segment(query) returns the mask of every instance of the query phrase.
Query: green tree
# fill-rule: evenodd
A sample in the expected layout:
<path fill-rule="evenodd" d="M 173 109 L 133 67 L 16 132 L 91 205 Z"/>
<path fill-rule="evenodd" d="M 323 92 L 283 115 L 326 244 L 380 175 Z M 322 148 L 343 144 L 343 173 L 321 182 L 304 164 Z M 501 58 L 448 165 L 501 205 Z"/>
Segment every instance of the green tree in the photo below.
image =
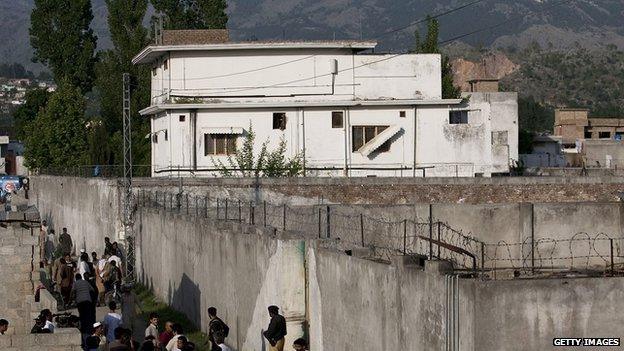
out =
<path fill-rule="evenodd" d="M 102 53 L 100 62 L 96 66 L 97 79 L 96 88 L 100 97 L 100 111 L 104 130 L 108 138 L 102 138 L 100 127 L 97 128 L 97 138 L 92 138 L 90 142 L 99 143 L 106 141 L 108 145 L 99 145 L 109 150 L 106 163 L 119 164 L 123 162 L 122 138 L 123 114 L 122 108 L 123 98 L 123 73 L 129 73 L 131 77 L 131 107 L 133 152 L 133 163 L 138 164 L 150 164 L 150 143 L 143 137 L 150 131 L 149 118 L 142 118 L 137 111 L 149 105 L 150 97 L 150 78 L 149 67 L 133 65 L 131 61 L 133 56 L 148 44 L 147 31 L 142 24 L 148 5 L 148 0 L 106 0 L 108 11 L 108 22 L 113 48 Z M 101 155 L 94 158 L 101 160 L 105 158 Z M 95 152 L 97 145 L 89 147 Z"/>
<path fill-rule="evenodd" d="M 51 94 L 44 89 L 34 89 L 26 92 L 25 99 L 25 103 L 17 108 L 13 115 L 14 116 L 15 130 L 18 140 L 25 140 L 26 136 L 26 132 L 29 124 L 33 122 L 38 115 L 39 111 L 45 107 Z"/>
<path fill-rule="evenodd" d="M 31 15 L 30 39 L 34 52 L 33 61 L 42 63 L 50 68 L 57 83 L 62 81 L 66 81 L 75 86 L 80 88 L 83 93 L 90 91 L 93 84 L 94 66 L 97 59 L 95 52 L 97 39 L 90 27 L 93 16 L 90 0 L 36 0 Z"/>
<path fill-rule="evenodd" d="M 152 4 L 157 12 L 164 14 L 167 18 L 165 26 L 168 29 L 225 29 L 228 21 L 228 17 L 225 11 L 227 7 L 227 0 L 151 0 Z"/>
<path fill-rule="evenodd" d="M 45 108 L 40 110 L 35 120 L 27 126 L 25 155 L 27 167 L 34 169 L 48 167 L 67 167 L 84 165 L 88 162 L 87 145 L 87 129 L 85 118 L 85 100 L 79 88 L 72 86 L 69 82 L 63 81 L 58 89 L 50 98 Z"/>
<path fill-rule="evenodd" d="M 461 90 L 453 85 L 453 74 L 449 56 L 441 53 L 438 43 L 439 31 L 439 22 L 435 18 L 427 17 L 427 33 L 423 41 L 418 31 L 415 32 L 415 46 L 412 51 L 416 53 L 427 54 L 441 54 L 442 98 L 448 99 L 459 98 L 461 94 Z"/>

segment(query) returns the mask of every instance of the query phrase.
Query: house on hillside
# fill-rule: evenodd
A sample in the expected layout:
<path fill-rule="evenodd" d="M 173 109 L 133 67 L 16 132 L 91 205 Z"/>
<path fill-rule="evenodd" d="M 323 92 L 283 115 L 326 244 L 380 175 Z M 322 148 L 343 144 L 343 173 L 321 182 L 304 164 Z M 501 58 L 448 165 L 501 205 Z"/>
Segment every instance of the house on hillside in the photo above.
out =
<path fill-rule="evenodd" d="M 579 167 L 620 168 L 624 167 L 624 119 L 615 117 L 611 118 L 605 117 L 589 117 L 589 110 L 582 108 L 560 108 L 555 110 L 554 134 L 562 138 L 568 166 Z"/>
<path fill-rule="evenodd" d="M 474 84 L 474 91 L 464 94 L 468 101 L 441 98 L 441 60 L 438 54 L 373 54 L 376 42 L 347 40 L 325 41 L 229 42 L 227 31 L 164 31 L 156 44 L 148 46 L 134 57 L 133 63 L 151 66 L 151 104 L 139 112 L 151 120 L 152 173 L 155 177 L 175 175 L 214 176 L 217 160 L 225 162 L 240 147 L 251 126 L 256 135 L 255 151 L 259 154 L 262 142 L 268 141 L 269 149 L 277 147 L 282 139 L 287 142 L 287 156 L 303 155 L 306 176 L 425 176 L 429 177 L 484 176 L 508 173 L 512 162 L 517 161 L 517 99 L 515 93 L 492 92 L 492 84 L 485 84 L 486 91 L 479 91 L 480 84 Z"/>

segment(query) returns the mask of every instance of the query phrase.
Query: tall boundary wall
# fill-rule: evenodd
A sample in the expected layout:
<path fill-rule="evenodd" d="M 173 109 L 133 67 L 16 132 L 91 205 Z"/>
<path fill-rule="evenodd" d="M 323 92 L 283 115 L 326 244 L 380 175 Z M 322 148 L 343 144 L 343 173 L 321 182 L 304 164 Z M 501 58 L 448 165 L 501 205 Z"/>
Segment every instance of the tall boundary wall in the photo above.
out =
<path fill-rule="evenodd" d="M 68 177 L 40 176 L 30 177 L 31 183 L 30 203 L 37 206 L 42 220 L 47 220 L 49 228 L 55 230 L 58 238 L 64 226 L 68 228 L 68 232 L 72 237 L 75 252 L 79 252 L 83 247 L 90 251 L 97 251 L 100 256 L 104 249 L 104 237 L 110 237 L 113 242 L 123 237 L 123 229 L 121 213 L 121 201 L 119 189 L 115 180 L 109 180 Z"/>
<path fill-rule="evenodd" d="M 624 298 L 624 281 L 623 277 L 494 281 L 452 278 L 439 262 L 429 261 L 422 267 L 402 257 L 393 258 L 390 264 L 371 261 L 348 255 L 336 249 L 333 241 L 306 239 L 293 232 L 278 232 L 233 222 L 218 221 L 140 208 L 136 218 L 138 272 L 140 279 L 165 301 L 186 314 L 206 331 L 208 306 L 215 306 L 232 329 L 227 342 L 237 350 L 267 350 L 260 333 L 268 324 L 267 305 L 280 305 L 289 322 L 289 341 L 307 331 L 313 350 L 409 349 L 444 350 L 451 340 L 458 340 L 460 350 L 522 350 L 551 349 L 553 337 L 624 337 L 624 315 L 618 311 L 619 302 Z M 98 180 L 41 177 L 33 181 L 33 201 L 38 201 L 54 224 L 63 223 L 87 243 L 103 243 L 103 236 L 115 228 L 115 224 L 103 223 L 106 218 L 118 224 L 118 209 L 111 202 L 118 199 L 116 183 Z M 523 205 L 510 205 L 500 211 L 523 212 Z M 50 208 L 60 199 L 67 209 L 59 210 Z"/>

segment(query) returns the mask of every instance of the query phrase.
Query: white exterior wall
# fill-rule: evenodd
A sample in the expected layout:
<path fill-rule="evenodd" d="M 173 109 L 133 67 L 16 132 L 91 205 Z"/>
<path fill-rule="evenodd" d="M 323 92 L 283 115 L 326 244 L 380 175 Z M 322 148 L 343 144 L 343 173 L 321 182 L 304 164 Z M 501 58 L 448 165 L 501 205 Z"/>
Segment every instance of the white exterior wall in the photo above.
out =
<path fill-rule="evenodd" d="M 193 174 L 203 176 L 215 174 L 205 169 L 213 169 L 220 161 L 227 166 L 227 156 L 205 156 L 204 134 L 219 128 L 241 128 L 247 132 L 251 123 L 256 134 L 255 154 L 259 153 L 263 142 L 269 140 L 269 150 L 275 149 L 283 137 L 287 144 L 287 155 L 305 154 L 306 176 L 474 176 L 479 173 L 485 177 L 497 172 L 508 172 L 510 159 L 517 160 L 517 97 L 515 93 L 473 93 L 468 105 L 441 99 L 441 60 L 438 54 L 414 55 L 359 55 L 349 48 L 276 48 L 267 49 L 206 50 L 202 51 L 174 50 L 164 53 L 153 62 L 152 89 L 152 133 L 158 133 L 158 142 L 152 144 L 153 176 L 161 176 Z M 375 152 L 368 156 L 352 151 L 352 126 L 395 126 L 401 129 L 393 138 L 389 152 Z M 449 124 L 449 109 L 469 110 L 469 124 Z M 275 112 L 286 112 L 287 122 L 285 131 L 272 129 L 272 119 Z M 344 111 L 344 128 L 332 128 L 332 111 Z M 503 146 L 493 142 L 493 133 L 507 131 L 507 141 Z M 337 72 L 333 75 L 331 63 L 336 60 Z M 238 147 L 242 146 L 244 133 L 238 140 Z M 421 167 L 432 167 L 424 171 L 416 169 Z"/>
<path fill-rule="evenodd" d="M 205 156 L 204 135 L 223 128 L 242 128 L 247 134 L 251 122 L 256 135 L 255 154 L 259 154 L 263 142 L 268 140 L 269 151 L 274 150 L 282 138 L 287 142 L 286 156 L 290 157 L 305 153 L 307 175 L 332 176 L 345 175 L 345 168 L 350 176 L 423 176 L 423 170 L 414 170 L 414 167 L 434 167 L 425 171 L 425 176 L 474 176 L 477 172 L 487 176 L 504 170 L 492 165 L 492 149 L 490 113 L 487 105 L 481 105 L 481 110 L 470 110 L 468 124 L 449 124 L 448 107 L 425 107 L 403 106 L 333 108 L 244 109 L 203 110 L 197 111 L 196 145 L 197 159 L 196 169 L 199 175 L 216 175 L 205 170 L 215 168 L 219 160 L 225 165 L 229 165 L 227 156 Z M 188 174 L 192 168 L 193 138 L 190 132 L 191 111 L 172 111 L 167 114 L 153 119 L 152 131 L 168 128 L 168 140 L 164 140 L 164 134 L 159 132 L 158 143 L 152 143 L 154 165 L 154 176 L 168 176 L 167 168 L 172 167 L 171 175 Z M 368 156 L 352 151 L 352 126 L 391 126 L 398 125 L 401 129 L 392 139 L 389 152 L 375 152 Z M 274 112 L 287 113 L 286 130 L 272 129 L 272 117 Z M 333 111 L 344 111 L 343 128 L 332 128 L 331 117 Z M 242 146 L 244 135 L 237 138 L 238 147 Z M 405 117 L 400 117 L 400 111 L 405 111 Z M 180 121 L 179 116 L 185 116 L 184 122 Z M 416 124 L 414 118 L 416 112 Z"/>
<path fill-rule="evenodd" d="M 163 56 L 151 65 L 157 75 L 152 75 L 152 104 L 163 103 L 171 96 L 203 97 L 207 99 L 224 99 L 229 102 L 252 101 L 278 101 L 291 100 L 304 101 L 394 99 L 441 99 L 440 56 L 436 54 L 414 55 L 355 55 L 349 50 L 342 49 L 324 50 L 309 50 L 296 50 L 190 51 L 173 52 Z M 333 84 L 330 65 L 331 60 L 336 60 L 338 71 Z M 167 70 L 163 67 L 167 59 Z"/>
<path fill-rule="evenodd" d="M 449 124 L 449 109 L 445 107 L 426 107 L 417 109 L 417 163 L 422 166 L 433 166 L 434 168 L 426 171 L 427 176 L 458 176 L 463 177 L 472 176 L 476 173 L 484 173 L 485 177 L 491 174 L 491 148 L 490 125 L 486 117 L 488 112 L 482 113 L 469 108 L 468 119 L 468 124 Z M 463 107 L 454 107 L 454 109 L 467 109 Z"/>

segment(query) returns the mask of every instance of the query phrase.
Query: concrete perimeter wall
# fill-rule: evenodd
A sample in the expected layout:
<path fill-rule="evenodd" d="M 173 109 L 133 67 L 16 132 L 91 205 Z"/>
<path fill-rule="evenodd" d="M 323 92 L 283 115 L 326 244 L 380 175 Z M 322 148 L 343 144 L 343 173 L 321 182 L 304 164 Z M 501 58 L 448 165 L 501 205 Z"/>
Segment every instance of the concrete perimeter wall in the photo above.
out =
<path fill-rule="evenodd" d="M 275 237 L 273 231 L 242 225 L 201 218 L 191 218 L 164 212 L 144 209 L 139 211 L 136 223 L 138 275 L 143 283 L 152 288 L 155 294 L 174 307 L 183 312 L 204 331 L 208 330 L 209 319 L 207 312 L 209 306 L 217 307 L 219 316 L 230 325 L 228 343 L 236 350 L 260 350 L 269 348 L 260 333 L 268 326 L 269 320 L 266 308 L 271 305 L 279 305 L 288 323 L 287 345 L 291 345 L 295 338 L 303 336 L 303 323 L 305 319 L 305 276 L 304 263 L 305 241 L 294 238 Z"/>
<path fill-rule="evenodd" d="M 39 209 L 42 220 L 47 220 L 49 228 L 55 230 L 58 238 L 62 231 L 62 227 L 67 227 L 74 243 L 74 249 L 77 253 L 80 249 L 85 248 L 90 252 L 95 250 L 101 256 L 104 249 L 104 237 L 110 237 L 112 241 L 119 240 L 123 233 L 120 212 L 121 204 L 116 180 L 109 180 L 82 178 L 46 176 L 32 176 L 31 181 L 31 192 L 29 201 Z"/>
<path fill-rule="evenodd" d="M 553 350 L 552 342 L 554 337 L 609 337 L 624 338 L 624 315 L 621 310 L 621 302 L 624 298 L 624 277 L 594 278 L 499 281 L 480 282 L 476 284 L 474 308 L 475 314 L 475 350 Z M 608 349 L 623 350 L 624 347 L 608 347 Z"/>
<path fill-rule="evenodd" d="M 137 213 L 136 228 L 138 243 L 137 257 L 139 277 L 161 297 L 186 314 L 206 331 L 208 306 L 215 306 L 232 329 L 228 341 L 236 350 L 266 350 L 260 331 L 269 324 L 265 307 L 273 303 L 281 306 L 289 321 L 289 343 L 302 333 L 306 321 L 313 350 L 407 349 L 444 350 L 451 330 L 447 314 L 449 308 L 459 322 L 457 330 L 460 350 L 523 350 L 550 349 L 553 337 L 624 337 L 624 315 L 618 309 L 624 290 L 624 277 L 603 278 L 484 281 L 459 279 L 456 295 L 459 299 L 458 310 L 448 305 L 446 298 L 450 288 L 444 273 L 436 271 L 434 262 L 425 271 L 392 257 L 389 264 L 360 259 L 326 247 L 331 242 L 293 237 L 291 233 L 276 233 L 240 224 L 142 209 Z M 64 202 L 68 209 L 56 212 L 68 225 L 84 226 L 87 242 L 101 242 L 102 226 L 111 225 L 84 218 L 116 218 L 117 208 L 88 204 L 86 197 L 95 201 L 115 198 L 114 184 L 82 179 L 72 180 L 76 194 L 62 195 L 66 180 L 46 177 L 46 189 L 37 189 L 35 184 L 43 185 L 41 178 L 33 182 L 34 193 L 49 204 L 58 196 L 76 201 Z M 537 204 L 533 215 L 538 229 L 543 222 L 544 232 L 566 231 L 579 227 L 606 231 L 619 227 L 618 204 L 569 204 L 576 207 L 573 211 L 561 204 L 545 204 L 541 210 Z M 505 231 L 505 218 L 514 226 L 527 218 L 525 205 L 511 204 L 490 209 L 485 205 L 463 213 L 461 208 L 434 208 L 434 216 L 461 217 L 465 227 L 478 228 L 479 220 L 491 219 L 480 227 L 492 226 L 491 234 L 497 232 L 521 238 L 527 228 Z M 604 218 L 604 228 L 597 226 L 597 218 L 602 212 L 617 219 Z M 403 207 L 400 215 L 412 215 L 421 211 Z M 578 222 L 570 222 L 569 216 L 580 216 Z"/>

